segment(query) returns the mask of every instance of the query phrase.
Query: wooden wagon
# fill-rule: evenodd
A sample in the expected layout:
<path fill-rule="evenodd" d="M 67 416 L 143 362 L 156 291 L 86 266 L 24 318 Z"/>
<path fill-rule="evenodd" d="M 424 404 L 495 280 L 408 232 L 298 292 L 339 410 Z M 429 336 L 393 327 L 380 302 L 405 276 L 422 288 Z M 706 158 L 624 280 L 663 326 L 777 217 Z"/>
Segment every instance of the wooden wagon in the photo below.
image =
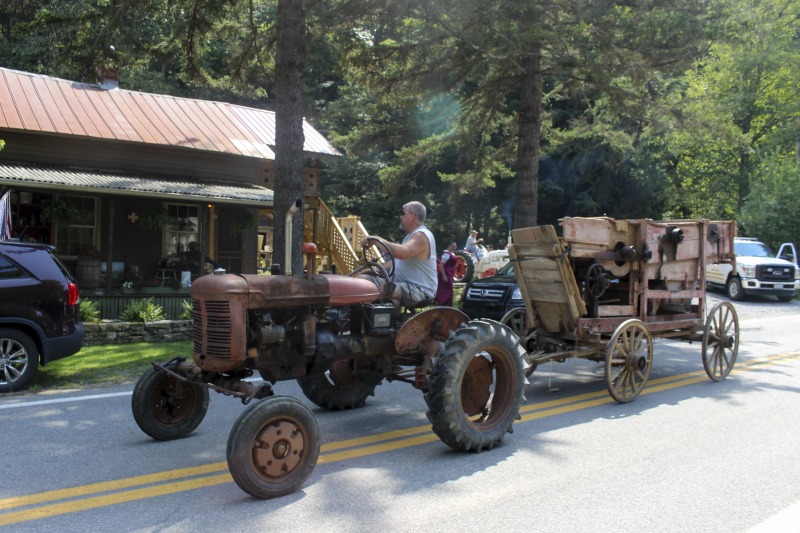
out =
<path fill-rule="evenodd" d="M 683 220 L 655 221 L 647 219 L 625 220 L 599 218 L 564 218 L 561 224 L 563 230 L 561 239 L 552 225 L 514 230 L 509 253 L 526 307 L 511 311 L 502 320 L 517 333 L 526 352 L 527 376 L 541 363 L 579 357 L 604 363 L 607 388 L 613 398 L 622 404 L 638 397 L 650 374 L 653 361 L 653 338 L 664 338 L 702 342 L 702 361 L 706 372 L 713 381 L 720 381 L 730 373 L 737 355 L 739 338 L 738 319 L 734 307 L 728 302 L 719 303 L 706 316 L 705 263 L 733 260 L 734 221 Z"/>

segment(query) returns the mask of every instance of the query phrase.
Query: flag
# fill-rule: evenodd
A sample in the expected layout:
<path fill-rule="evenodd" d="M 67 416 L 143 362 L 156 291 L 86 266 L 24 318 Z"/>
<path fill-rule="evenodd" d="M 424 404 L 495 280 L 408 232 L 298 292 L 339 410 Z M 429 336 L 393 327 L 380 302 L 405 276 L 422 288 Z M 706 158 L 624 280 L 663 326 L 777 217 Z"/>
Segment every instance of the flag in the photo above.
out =
<path fill-rule="evenodd" d="M 11 238 L 11 215 L 10 194 L 9 190 L 0 200 L 0 240 L 7 240 Z"/>

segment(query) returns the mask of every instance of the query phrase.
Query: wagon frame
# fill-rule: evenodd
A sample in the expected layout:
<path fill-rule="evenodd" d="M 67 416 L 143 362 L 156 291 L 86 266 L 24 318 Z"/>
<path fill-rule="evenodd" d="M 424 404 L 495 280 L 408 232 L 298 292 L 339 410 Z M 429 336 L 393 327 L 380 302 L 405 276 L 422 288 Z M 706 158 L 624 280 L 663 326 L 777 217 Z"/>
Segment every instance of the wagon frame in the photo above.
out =
<path fill-rule="evenodd" d="M 648 379 L 653 363 L 653 339 L 660 338 L 702 343 L 702 360 L 705 371 L 712 380 L 721 381 L 730 373 L 738 353 L 739 329 L 735 308 L 728 302 L 719 303 L 706 316 L 705 267 L 707 262 L 734 262 L 733 244 L 736 228 L 734 221 L 684 220 L 655 221 L 648 219 L 617 220 L 606 217 L 591 218 L 566 218 L 561 221 L 563 237 L 551 225 L 513 230 L 509 252 L 526 307 L 510 311 L 501 321 L 516 332 L 526 353 L 527 376 L 540 364 L 577 357 L 605 363 L 606 385 L 612 397 L 620 403 L 630 402 L 638 396 Z"/>

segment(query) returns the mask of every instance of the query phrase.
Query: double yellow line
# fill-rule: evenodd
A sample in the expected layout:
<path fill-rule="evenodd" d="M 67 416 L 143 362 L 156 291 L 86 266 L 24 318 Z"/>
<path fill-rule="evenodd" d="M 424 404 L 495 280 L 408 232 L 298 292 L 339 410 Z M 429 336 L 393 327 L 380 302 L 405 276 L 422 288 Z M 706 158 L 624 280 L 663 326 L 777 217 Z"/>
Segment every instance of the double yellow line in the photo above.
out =
<path fill-rule="evenodd" d="M 2 526 L 180 492 L 232 482 L 226 461 L 180 469 L 22 496 L 0 500 L 0 526 Z M 426 425 L 329 443 L 322 446 L 318 464 L 327 464 L 433 442 L 438 439 Z M 525 405 L 521 409 L 521 423 L 614 402 L 605 389 L 567 398 Z M 697 383 L 709 379 L 703 370 L 648 381 L 642 394 L 652 394 Z M 735 373 L 755 370 L 787 361 L 800 359 L 800 350 L 741 362 L 734 369 Z"/>

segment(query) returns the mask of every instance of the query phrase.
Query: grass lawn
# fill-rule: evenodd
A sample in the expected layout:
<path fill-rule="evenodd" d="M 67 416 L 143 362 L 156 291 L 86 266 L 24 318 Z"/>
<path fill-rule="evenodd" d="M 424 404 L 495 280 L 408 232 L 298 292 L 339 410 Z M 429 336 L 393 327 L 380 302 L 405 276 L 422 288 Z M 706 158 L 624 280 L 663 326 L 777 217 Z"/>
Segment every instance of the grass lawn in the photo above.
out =
<path fill-rule="evenodd" d="M 115 385 L 133 383 L 146 371 L 151 362 L 165 362 L 177 356 L 184 356 L 191 361 L 192 341 L 178 341 L 163 343 L 139 343 L 85 347 L 75 355 L 51 363 L 39 369 L 28 390 L 35 392 L 46 390 L 69 389 L 100 385 Z"/>

